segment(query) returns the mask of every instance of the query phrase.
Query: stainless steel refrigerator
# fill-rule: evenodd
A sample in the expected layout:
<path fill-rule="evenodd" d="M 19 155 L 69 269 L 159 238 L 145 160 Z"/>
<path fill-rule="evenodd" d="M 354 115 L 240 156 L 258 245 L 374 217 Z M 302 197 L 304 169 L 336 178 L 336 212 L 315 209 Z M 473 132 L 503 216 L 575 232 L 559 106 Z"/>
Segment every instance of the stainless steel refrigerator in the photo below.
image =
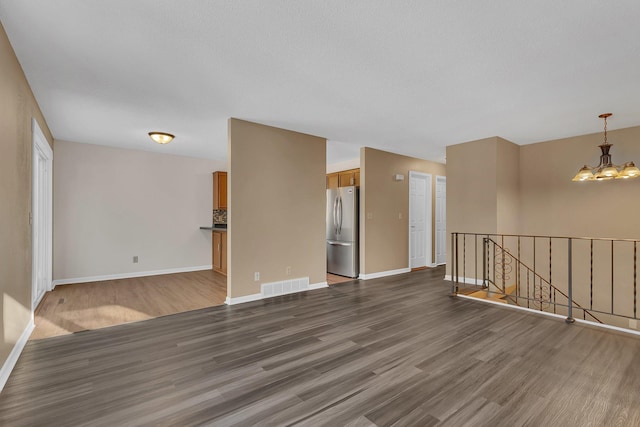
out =
<path fill-rule="evenodd" d="M 326 230 L 327 260 L 327 272 L 348 277 L 356 278 L 359 273 L 359 265 L 358 224 L 359 217 L 358 188 L 353 186 L 327 190 Z"/>

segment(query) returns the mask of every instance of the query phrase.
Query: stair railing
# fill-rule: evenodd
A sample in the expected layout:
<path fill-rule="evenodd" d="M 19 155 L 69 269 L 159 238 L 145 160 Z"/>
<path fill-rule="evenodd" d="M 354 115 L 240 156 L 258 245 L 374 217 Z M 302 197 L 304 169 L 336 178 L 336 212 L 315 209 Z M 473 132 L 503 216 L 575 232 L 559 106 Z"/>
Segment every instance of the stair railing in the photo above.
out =
<path fill-rule="evenodd" d="M 566 322 L 574 322 L 574 310 L 578 311 L 583 319 L 633 329 L 637 324 L 637 248 L 640 240 L 498 234 L 462 233 L 451 233 L 451 260 L 449 274 L 452 282 L 451 292 L 455 297 L 461 288 L 470 285 L 477 289 L 485 289 L 488 293 L 499 294 L 510 303 L 533 309 L 566 315 Z M 507 289 L 515 291 L 507 294 Z"/>
<path fill-rule="evenodd" d="M 588 316 L 595 322 L 604 323 L 574 300 L 524 263 L 491 238 L 483 237 L 483 243 L 484 247 L 483 260 L 488 263 L 483 280 L 489 290 L 492 285 L 504 296 L 517 305 L 524 306 L 522 302 L 526 300 L 527 308 L 534 308 L 544 312 L 553 309 L 553 313 L 557 315 L 558 307 L 567 307 L 567 321 L 573 323 L 573 307 L 582 310 L 584 320 Z M 526 282 L 522 281 L 519 283 L 516 279 L 514 296 L 506 293 L 506 284 L 509 279 L 508 273 L 512 270 L 505 266 L 515 264 L 515 270 L 521 279 L 524 269 Z M 526 288 L 526 294 L 520 295 L 521 283 Z M 494 273 L 493 280 L 488 273 L 492 269 Z M 569 239 L 568 251 L 571 251 L 571 239 Z M 493 263 L 489 262 L 491 253 L 493 253 Z M 567 286 L 571 294 L 572 286 Z"/>

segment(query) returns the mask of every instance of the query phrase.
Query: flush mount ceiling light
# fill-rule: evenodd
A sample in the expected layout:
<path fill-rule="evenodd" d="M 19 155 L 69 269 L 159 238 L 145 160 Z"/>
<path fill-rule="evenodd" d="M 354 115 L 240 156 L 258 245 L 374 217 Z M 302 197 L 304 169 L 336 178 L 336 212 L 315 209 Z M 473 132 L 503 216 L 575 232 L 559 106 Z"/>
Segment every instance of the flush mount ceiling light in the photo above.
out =
<path fill-rule="evenodd" d="M 604 140 L 603 144 L 599 145 L 602 153 L 600 157 L 600 161 L 598 165 L 592 167 L 585 164 L 571 181 L 600 181 L 614 179 L 628 179 L 635 178 L 640 176 L 640 169 L 632 162 L 627 162 L 621 165 L 613 165 L 610 152 L 612 145 L 607 142 L 607 119 L 613 113 L 605 113 L 598 116 L 604 119 Z"/>
<path fill-rule="evenodd" d="M 171 134 L 162 132 L 149 132 L 148 134 L 151 138 L 151 139 L 157 143 L 162 144 L 166 144 L 170 142 L 174 139 L 175 136 Z"/>

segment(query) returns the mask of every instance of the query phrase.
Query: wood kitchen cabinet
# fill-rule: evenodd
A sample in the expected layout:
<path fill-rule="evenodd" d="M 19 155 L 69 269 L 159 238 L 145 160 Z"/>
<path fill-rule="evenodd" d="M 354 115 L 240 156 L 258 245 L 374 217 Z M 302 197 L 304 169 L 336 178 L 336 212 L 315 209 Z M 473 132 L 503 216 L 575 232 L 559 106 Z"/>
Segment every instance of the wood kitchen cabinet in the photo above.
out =
<path fill-rule="evenodd" d="M 213 173 L 213 209 L 227 209 L 227 172 L 217 171 Z"/>
<path fill-rule="evenodd" d="M 327 174 L 327 189 L 350 186 L 360 187 L 360 169 L 352 169 L 348 170 Z"/>
<path fill-rule="evenodd" d="M 226 275 L 227 273 L 227 235 L 226 231 L 220 231 L 214 230 L 212 233 L 212 248 L 213 258 L 212 260 L 213 270 Z"/>
<path fill-rule="evenodd" d="M 328 174 L 326 178 L 327 184 L 327 189 L 331 189 L 338 188 L 339 186 L 339 174 L 337 173 L 331 173 L 333 174 Z"/>

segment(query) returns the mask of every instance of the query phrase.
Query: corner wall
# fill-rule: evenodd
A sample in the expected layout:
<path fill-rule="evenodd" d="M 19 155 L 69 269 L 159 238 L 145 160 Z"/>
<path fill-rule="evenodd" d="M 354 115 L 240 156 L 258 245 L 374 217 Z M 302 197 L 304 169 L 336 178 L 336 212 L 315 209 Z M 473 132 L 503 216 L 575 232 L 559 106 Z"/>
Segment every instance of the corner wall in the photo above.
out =
<path fill-rule="evenodd" d="M 309 276 L 310 284 L 326 283 L 325 211 L 326 207 L 326 139 L 231 118 L 229 122 L 228 230 L 228 298 L 237 298 L 256 295 L 261 292 L 261 284 Z M 254 272 L 260 272 L 260 280 L 254 280 Z M 286 274 L 287 267 L 291 267 L 291 275 Z"/>
<path fill-rule="evenodd" d="M 493 234 L 497 233 L 512 234 L 518 233 L 520 229 L 520 147 L 500 137 L 491 137 L 485 139 L 454 145 L 447 147 L 447 257 L 447 274 L 450 274 L 452 253 L 451 242 L 451 232 L 467 233 L 480 233 Z M 458 243 L 466 248 L 467 244 L 477 244 L 476 238 L 466 242 Z M 471 260 L 465 258 L 469 269 L 475 272 L 476 266 L 470 264 Z"/>
<path fill-rule="evenodd" d="M 3 28 L 0 23 L 0 202 L 0 366 L 5 367 L 9 357 L 22 335 L 31 324 L 32 268 L 32 235 L 29 220 L 31 210 L 32 186 L 32 118 L 36 119 L 49 144 L 53 146 L 53 139 L 41 112 Z M 8 369 L 3 369 L 0 373 L 0 379 L 5 379 L 4 374 L 8 374 Z M 3 384 L 0 380 L 0 389 Z"/>
<path fill-rule="evenodd" d="M 445 165 L 438 163 L 365 147 L 361 149 L 360 229 L 361 233 L 360 265 L 362 274 L 372 274 L 409 268 L 409 262 L 409 214 L 409 171 L 417 171 L 432 175 L 432 218 L 435 219 L 435 189 L 436 175 L 446 176 Z M 435 229 L 433 220 L 432 229 L 432 264 L 435 259 Z M 404 181 L 393 181 L 394 174 L 404 174 Z"/>
<path fill-rule="evenodd" d="M 199 226 L 210 226 L 212 222 L 212 171 L 226 169 L 226 162 L 56 140 L 56 152 L 54 158 L 54 279 L 61 283 L 76 283 L 102 276 L 127 275 L 168 270 L 186 270 L 211 268 L 212 260 L 211 231 L 200 230 Z M 132 260 L 133 256 L 139 256 L 139 262 L 134 264 Z"/>

